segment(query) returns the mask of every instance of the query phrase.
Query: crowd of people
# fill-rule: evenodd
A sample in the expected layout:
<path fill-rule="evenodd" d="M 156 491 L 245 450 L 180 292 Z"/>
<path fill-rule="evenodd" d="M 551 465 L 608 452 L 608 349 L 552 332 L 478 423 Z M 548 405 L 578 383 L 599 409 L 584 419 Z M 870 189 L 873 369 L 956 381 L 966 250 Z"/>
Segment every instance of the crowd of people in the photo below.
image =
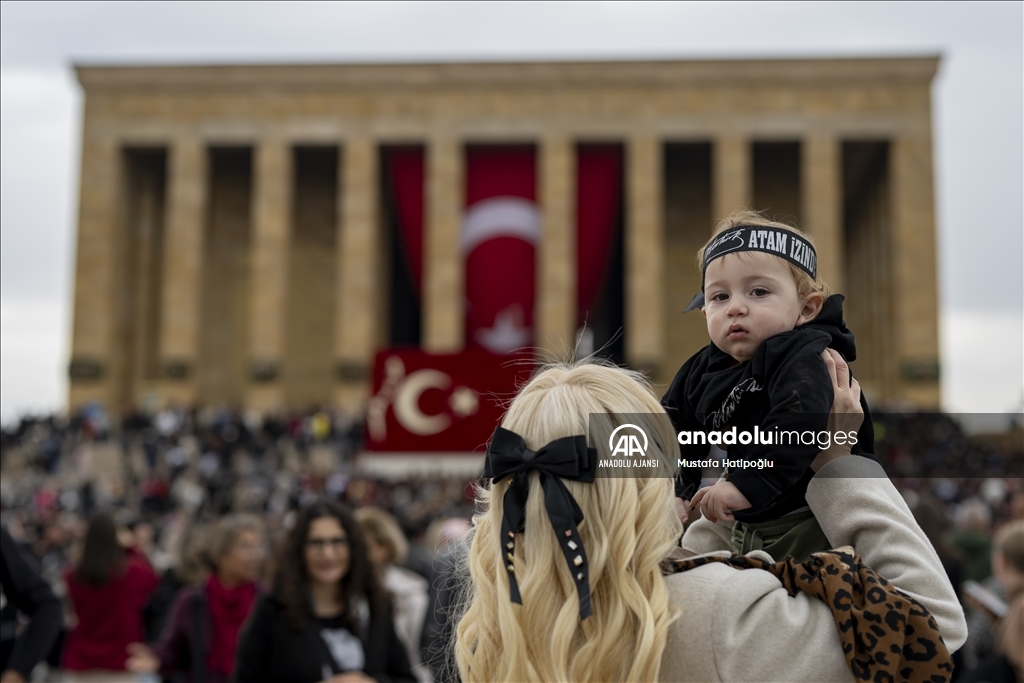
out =
<path fill-rule="evenodd" d="M 284 592 L 303 605 L 268 607 L 299 621 L 315 570 L 370 573 L 358 580 L 365 604 L 345 607 L 372 611 L 388 601 L 391 627 L 400 638 L 404 653 L 377 652 L 377 664 L 400 667 L 387 677 L 425 682 L 433 679 L 426 662 L 435 629 L 428 628 L 433 555 L 466 532 L 473 503 L 473 481 L 463 477 L 427 476 L 392 480 L 359 474 L 354 467 L 361 426 L 341 414 L 318 409 L 277 421 L 231 411 L 165 409 L 151 416 L 134 413 L 115 426 L 99 406 L 91 405 L 72 417 L 26 418 L 2 431 L 2 522 L 16 544 L 63 604 L 62 631 L 36 675 L 76 672 L 79 679 L 94 670 L 106 681 L 119 671 L 129 680 L 227 681 L 231 677 L 241 624 L 270 587 L 291 586 Z M 319 533 L 322 517 L 335 519 L 344 527 L 343 541 L 331 532 L 326 540 L 295 537 L 296 529 Z M 5 607 L 3 648 L 14 648 L 17 605 Z M 270 668 L 236 671 L 237 680 L 289 680 L 267 677 Z M 356 631 L 358 610 L 324 622 Z M 306 563 L 288 568 L 280 557 L 294 558 L 297 552 Z M 197 610 L 207 615 L 208 626 L 199 626 Z M 328 596 L 325 611 L 340 607 Z M 291 555 L 276 552 L 291 547 Z"/>
<path fill-rule="evenodd" d="M 22 672 L 22 679 L 111 680 L 196 682 L 302 680 L 342 683 L 369 680 L 442 680 L 455 674 L 438 643 L 453 636 L 446 619 L 452 597 L 437 593 L 447 546 L 467 531 L 474 509 L 475 479 L 436 476 L 390 480 L 361 475 L 354 466 L 360 448 L 361 422 L 329 410 L 315 409 L 280 420 L 235 411 L 166 409 L 150 416 L 135 413 L 115 425 L 101 408 L 93 404 L 70 418 L 26 418 L 2 430 L 0 497 L 6 542 L 42 577 L 61 609 L 60 629 L 41 666 Z M 960 673 L 981 667 L 998 647 L 998 607 L 1021 589 L 1015 582 L 1024 572 L 1011 547 L 1006 553 L 992 537 L 1008 520 L 1024 518 L 1024 451 L 969 439 L 950 418 L 936 414 L 884 413 L 875 415 L 877 457 L 897 485 L 938 554 L 969 615 L 968 641 L 954 656 Z M 8 599 L 4 604 L 0 656 L 11 665 L 23 607 Z M 954 467 L 957 457 L 970 459 L 969 467 Z"/>
<path fill-rule="evenodd" d="M 26 418 L 2 431 L 2 457 L 5 476 L 0 484 L 5 523 L 13 526 L 41 559 L 47 555 L 48 536 L 56 547 L 63 546 L 75 524 L 101 510 L 116 509 L 131 524 L 142 523 L 145 535 L 157 530 L 153 543 L 164 567 L 171 542 L 185 529 L 203 525 L 233 511 L 261 515 L 273 540 L 277 541 L 297 509 L 323 496 L 357 507 L 379 507 L 393 514 L 414 546 L 410 561 L 425 572 L 423 545 L 434 545 L 439 519 L 468 518 L 472 511 L 472 485 L 468 478 L 429 476 L 392 480 L 361 474 L 353 467 L 361 436 L 361 424 L 337 412 L 313 410 L 281 420 L 261 418 L 232 411 L 166 409 L 151 416 L 132 414 L 115 427 L 98 406 L 90 406 L 71 418 Z"/>

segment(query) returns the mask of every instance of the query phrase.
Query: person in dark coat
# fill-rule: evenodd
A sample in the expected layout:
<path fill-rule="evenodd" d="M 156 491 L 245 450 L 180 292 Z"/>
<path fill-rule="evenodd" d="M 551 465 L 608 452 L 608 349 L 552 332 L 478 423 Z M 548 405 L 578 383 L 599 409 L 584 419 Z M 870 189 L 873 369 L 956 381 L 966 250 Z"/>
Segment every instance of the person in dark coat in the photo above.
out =
<path fill-rule="evenodd" d="M 0 683 L 23 683 L 29 680 L 36 664 L 46 656 L 61 630 L 63 619 L 62 607 L 46 581 L 27 561 L 6 528 L 0 527 L 0 586 L 6 601 L 14 605 L 29 621 L 28 625 L 17 637 L 11 650 L 4 661 L 0 661 Z"/>
<path fill-rule="evenodd" d="M 272 594 L 261 597 L 239 640 L 234 681 L 238 683 L 354 683 L 415 681 L 406 652 L 395 631 L 391 608 L 376 581 L 362 530 L 347 508 L 330 501 L 320 501 L 301 511 L 279 554 Z"/>
<path fill-rule="evenodd" d="M 450 543 L 440 550 L 432 563 L 432 574 L 429 581 L 429 599 L 431 608 L 426 615 L 422 639 L 422 657 L 429 667 L 436 681 L 458 681 L 458 672 L 452 649 L 457 619 L 466 606 L 459 601 L 465 592 L 462 588 L 470 579 L 466 557 L 469 547 L 461 540 Z"/>

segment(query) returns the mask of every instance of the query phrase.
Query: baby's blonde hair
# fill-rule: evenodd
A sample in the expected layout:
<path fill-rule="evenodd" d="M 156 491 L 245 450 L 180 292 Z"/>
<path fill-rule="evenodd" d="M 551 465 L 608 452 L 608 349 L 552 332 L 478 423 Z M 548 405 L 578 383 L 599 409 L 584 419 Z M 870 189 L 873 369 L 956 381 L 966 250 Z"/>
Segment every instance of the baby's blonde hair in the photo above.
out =
<path fill-rule="evenodd" d="M 673 508 L 673 487 L 670 477 L 599 477 L 592 483 L 563 481 L 585 515 L 578 531 L 586 549 L 593 613 L 581 621 L 575 580 L 565 563 L 559 535 L 551 528 L 537 472 L 530 474 L 525 530 L 515 544 L 514 565 L 523 605 L 511 603 L 501 530 L 503 497 L 510 484 L 507 479 L 478 490 L 477 509 L 468 561 L 472 578 L 467 610 L 458 624 L 455 651 L 459 672 L 463 681 L 657 681 L 669 626 L 676 617 L 658 564 L 675 544 L 682 530 Z M 529 449 L 538 449 L 557 438 L 587 434 L 590 414 L 663 414 L 662 407 L 640 374 L 592 363 L 553 366 L 536 375 L 514 399 L 502 425 L 523 437 Z M 651 434 L 653 445 L 674 463 L 679 450 L 667 419 L 664 428 Z"/>
<path fill-rule="evenodd" d="M 753 226 L 778 228 L 795 233 L 815 247 L 813 237 L 793 226 L 770 220 L 761 212 L 749 210 L 741 210 L 733 213 L 718 223 L 715 227 L 712 235 L 697 253 L 697 268 L 702 270 L 705 250 L 720 233 L 742 226 Z M 798 296 L 803 299 L 813 294 L 819 294 L 824 300 L 831 293 L 828 285 L 819 278 L 812 278 L 807 272 L 790 262 L 786 261 L 797 287 Z"/>

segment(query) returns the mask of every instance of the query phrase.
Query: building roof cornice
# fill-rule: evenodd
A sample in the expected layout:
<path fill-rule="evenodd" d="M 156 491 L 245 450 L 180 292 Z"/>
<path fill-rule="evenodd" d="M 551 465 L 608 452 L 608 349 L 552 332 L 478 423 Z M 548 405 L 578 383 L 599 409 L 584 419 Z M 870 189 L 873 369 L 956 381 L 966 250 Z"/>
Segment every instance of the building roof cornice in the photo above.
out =
<path fill-rule="evenodd" d="M 87 91 L 166 89 L 196 90 L 215 89 L 381 89 L 513 87 L 563 87 L 567 84 L 596 87 L 714 85 L 768 83 L 830 83 L 835 85 L 858 83 L 928 84 L 937 73 L 940 55 L 890 57 L 680 60 L 648 61 L 537 61 L 507 62 L 291 64 L 155 65 L 119 65 L 75 64 L 78 80 Z"/>

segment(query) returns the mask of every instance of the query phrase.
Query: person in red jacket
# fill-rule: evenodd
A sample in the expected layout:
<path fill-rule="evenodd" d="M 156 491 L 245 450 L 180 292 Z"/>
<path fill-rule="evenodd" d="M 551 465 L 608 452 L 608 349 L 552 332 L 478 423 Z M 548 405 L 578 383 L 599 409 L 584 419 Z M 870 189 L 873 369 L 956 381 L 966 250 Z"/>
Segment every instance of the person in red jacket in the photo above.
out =
<path fill-rule="evenodd" d="M 63 667 L 70 672 L 70 679 L 116 681 L 121 679 L 134 681 L 134 676 L 125 670 L 129 644 L 137 642 L 143 638 L 143 609 L 157 585 L 158 578 L 146 558 L 126 545 L 126 539 L 120 537 L 112 515 L 100 514 L 90 520 L 80 560 L 66 575 L 68 594 L 77 622 L 67 639 L 63 655 Z"/>
<path fill-rule="evenodd" d="M 200 585 L 186 587 L 179 592 L 171 607 L 168 620 L 158 641 L 151 647 L 140 642 L 132 644 L 128 669 L 138 673 L 159 673 L 166 678 L 179 677 L 190 683 L 225 683 L 234 669 L 236 647 L 240 630 L 261 591 L 259 584 L 265 553 L 264 529 L 259 519 L 248 515 L 232 514 L 219 520 L 206 536 L 204 557 L 212 572 Z"/>

